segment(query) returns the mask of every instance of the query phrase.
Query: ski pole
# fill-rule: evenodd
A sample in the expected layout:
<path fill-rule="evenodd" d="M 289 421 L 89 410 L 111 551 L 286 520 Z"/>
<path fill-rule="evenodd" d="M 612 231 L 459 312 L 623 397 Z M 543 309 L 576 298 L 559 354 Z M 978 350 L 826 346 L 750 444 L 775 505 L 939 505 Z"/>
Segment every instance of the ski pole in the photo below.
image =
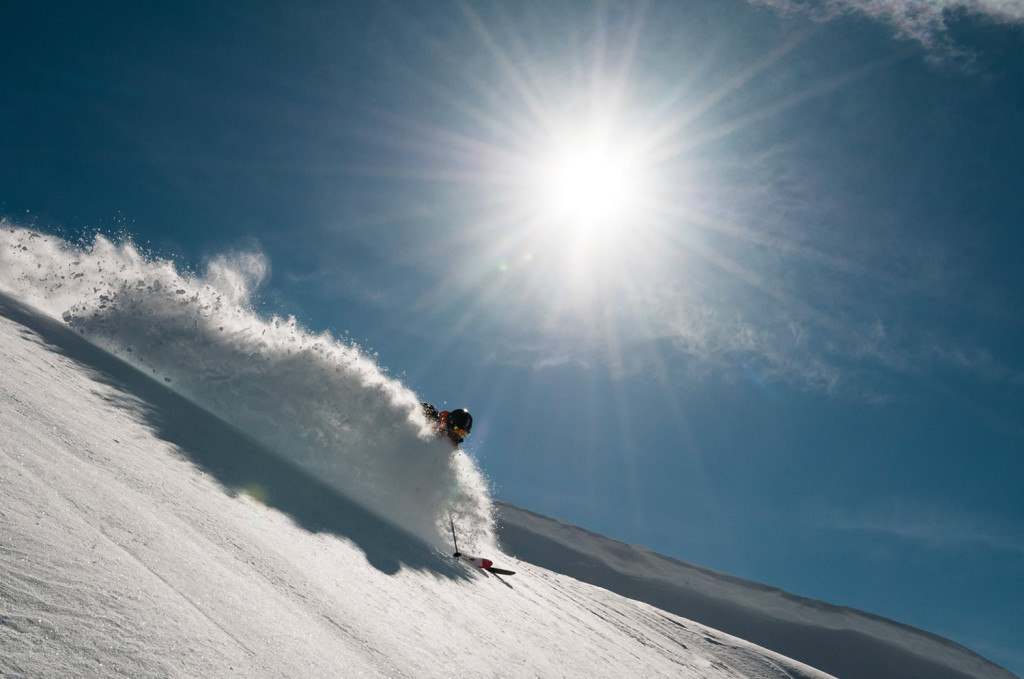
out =
<path fill-rule="evenodd" d="M 453 555 L 453 557 L 457 558 L 461 556 L 461 554 L 458 547 L 457 540 L 453 519 L 451 513 L 449 513 L 449 517 L 451 530 L 453 538 L 453 542 L 455 547 L 455 552 Z"/>

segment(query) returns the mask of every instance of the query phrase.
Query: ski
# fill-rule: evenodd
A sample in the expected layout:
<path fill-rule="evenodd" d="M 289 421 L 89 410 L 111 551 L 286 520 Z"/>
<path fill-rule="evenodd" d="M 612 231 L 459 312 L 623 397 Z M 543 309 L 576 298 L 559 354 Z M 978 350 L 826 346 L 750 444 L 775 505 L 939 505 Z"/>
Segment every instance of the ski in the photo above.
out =
<path fill-rule="evenodd" d="M 486 569 L 484 569 L 490 572 L 497 575 L 503 575 L 507 576 L 514 575 L 516 571 L 512 571 L 505 569 L 495 567 L 491 567 Z"/>

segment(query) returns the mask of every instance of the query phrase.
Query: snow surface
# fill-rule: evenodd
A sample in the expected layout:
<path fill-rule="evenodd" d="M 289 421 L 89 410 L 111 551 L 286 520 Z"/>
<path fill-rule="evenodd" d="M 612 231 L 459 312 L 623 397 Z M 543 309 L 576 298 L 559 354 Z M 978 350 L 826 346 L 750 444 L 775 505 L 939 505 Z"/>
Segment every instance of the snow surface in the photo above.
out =
<path fill-rule="evenodd" d="M 497 506 L 501 539 L 518 559 L 499 550 L 485 479 L 470 457 L 430 439 L 413 393 L 383 372 L 354 344 L 305 331 L 290 319 L 263 319 L 249 309 L 249 295 L 266 264 L 257 256 L 241 255 L 212 261 L 204 275 L 191 274 L 101 238 L 83 248 L 5 224 L 0 231 L 0 604 L 0 675 L 18 677 L 376 676 L 807 677 L 831 676 L 787 656 L 811 653 L 817 666 L 841 677 L 1012 677 L 1009 673 L 951 642 L 860 612 L 828 606 L 653 554 L 508 505 Z M 450 508 L 456 518 L 462 551 L 477 551 L 518 573 L 503 579 L 451 559 L 446 525 Z"/>

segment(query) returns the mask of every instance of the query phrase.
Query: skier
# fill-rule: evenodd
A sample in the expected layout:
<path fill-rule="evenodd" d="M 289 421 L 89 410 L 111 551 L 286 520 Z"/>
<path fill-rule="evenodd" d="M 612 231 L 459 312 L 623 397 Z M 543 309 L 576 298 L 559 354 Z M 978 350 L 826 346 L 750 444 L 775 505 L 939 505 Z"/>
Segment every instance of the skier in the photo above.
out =
<path fill-rule="evenodd" d="M 451 411 L 439 411 L 432 405 L 425 402 L 421 404 L 426 417 L 435 427 L 439 438 L 445 437 L 456 449 L 470 433 L 472 426 L 472 417 L 466 409 L 458 409 Z"/>

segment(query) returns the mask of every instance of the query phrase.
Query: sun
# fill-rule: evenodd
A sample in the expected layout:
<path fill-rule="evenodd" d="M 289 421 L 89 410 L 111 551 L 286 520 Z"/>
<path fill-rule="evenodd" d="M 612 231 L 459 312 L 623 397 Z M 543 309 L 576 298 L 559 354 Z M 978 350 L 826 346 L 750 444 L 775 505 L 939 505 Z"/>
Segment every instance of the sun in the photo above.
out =
<path fill-rule="evenodd" d="M 549 221 L 579 235 L 596 236 L 609 234 L 628 225 L 635 216 L 639 201 L 639 175 L 633 155 L 600 139 L 585 139 L 562 144 L 541 163 L 539 192 L 543 209 Z"/>

